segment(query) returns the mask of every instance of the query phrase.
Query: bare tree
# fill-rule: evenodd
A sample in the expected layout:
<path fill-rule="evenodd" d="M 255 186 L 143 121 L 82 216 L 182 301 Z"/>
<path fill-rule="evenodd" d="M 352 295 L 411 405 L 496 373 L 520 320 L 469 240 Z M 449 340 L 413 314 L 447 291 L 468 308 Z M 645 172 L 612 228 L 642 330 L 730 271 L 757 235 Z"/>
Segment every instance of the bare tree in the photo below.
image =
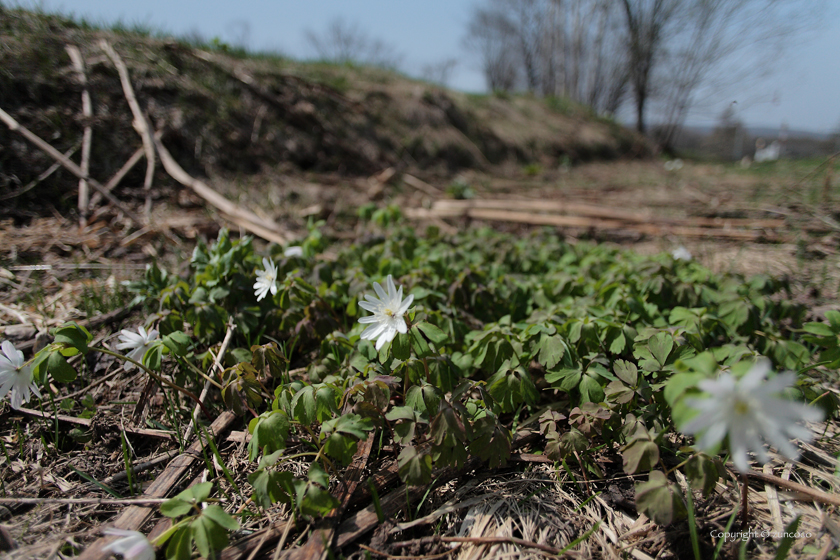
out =
<path fill-rule="evenodd" d="M 454 70 L 458 64 L 457 58 L 449 58 L 435 63 L 425 64 L 421 71 L 422 78 L 430 82 L 446 86 Z"/>
<path fill-rule="evenodd" d="M 319 34 L 311 30 L 305 32 L 306 40 L 322 59 L 340 63 L 357 62 L 392 69 L 398 68 L 402 61 L 402 55 L 398 53 L 394 47 L 378 39 L 373 39 L 356 23 L 349 23 L 340 17 L 332 20 L 325 30 Z"/>
<path fill-rule="evenodd" d="M 519 64 L 515 48 L 516 35 L 515 26 L 504 14 L 495 10 L 480 8 L 475 8 L 469 23 L 467 33 L 463 41 L 464 47 L 476 53 L 489 90 L 494 91 L 510 91 L 514 89 L 519 78 Z"/>
<path fill-rule="evenodd" d="M 514 81 L 530 91 L 547 95 L 561 95 L 591 106 L 598 113 L 614 113 L 624 97 L 628 78 L 621 15 L 614 0 L 487 0 L 486 6 L 474 9 L 464 45 L 479 54 L 488 84 L 495 89 L 501 84 L 514 86 Z"/>
<path fill-rule="evenodd" d="M 823 8 L 822 0 L 682 0 L 674 19 L 681 33 L 669 36 L 667 56 L 663 58 L 656 81 L 659 86 L 659 117 L 663 124 L 659 130 L 658 141 L 667 148 L 672 146 L 682 125 L 693 107 L 704 101 L 714 102 L 724 95 L 731 93 L 736 84 L 740 90 L 740 106 L 745 102 L 743 89 L 773 70 L 786 45 L 802 32 L 812 28 Z"/>
<path fill-rule="evenodd" d="M 681 0 L 620 0 L 624 12 L 628 45 L 630 82 L 632 86 L 638 131 L 644 133 L 646 129 L 645 120 L 645 112 L 647 103 L 651 94 L 653 72 L 662 55 L 668 34 L 668 26 L 672 22 Z"/>

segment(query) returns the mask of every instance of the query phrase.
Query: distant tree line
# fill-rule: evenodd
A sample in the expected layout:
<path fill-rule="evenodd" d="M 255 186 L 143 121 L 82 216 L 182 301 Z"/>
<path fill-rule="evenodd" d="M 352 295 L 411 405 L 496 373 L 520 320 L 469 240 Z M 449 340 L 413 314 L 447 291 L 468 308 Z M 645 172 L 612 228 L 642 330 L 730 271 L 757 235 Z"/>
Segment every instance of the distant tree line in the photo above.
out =
<path fill-rule="evenodd" d="M 755 84 L 755 79 L 772 70 L 780 52 L 798 34 L 813 27 L 823 8 L 824 0 L 485 0 L 474 7 L 464 39 L 464 45 L 477 57 L 489 89 L 496 91 L 525 90 L 542 96 L 564 96 L 592 107 L 599 114 L 614 115 L 625 103 L 633 107 L 637 130 L 645 133 L 652 106 L 662 126 L 657 127 L 657 139 L 667 147 L 673 144 L 677 132 L 693 107 L 736 90 L 742 93 Z"/>

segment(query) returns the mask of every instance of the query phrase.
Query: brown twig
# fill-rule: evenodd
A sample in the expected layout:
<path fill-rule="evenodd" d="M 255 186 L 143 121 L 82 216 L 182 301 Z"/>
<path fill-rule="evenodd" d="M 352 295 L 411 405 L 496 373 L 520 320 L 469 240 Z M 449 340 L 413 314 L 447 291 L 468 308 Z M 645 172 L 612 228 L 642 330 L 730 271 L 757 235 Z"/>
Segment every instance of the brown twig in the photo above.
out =
<path fill-rule="evenodd" d="M 87 179 L 90 186 L 98 191 L 110 202 L 121 211 L 137 226 L 142 226 L 143 220 L 132 211 L 109 192 L 97 181 L 90 177 L 77 165 L 62 154 L 52 146 L 20 124 L 0 107 L 0 118 L 9 129 L 20 134 L 59 163 L 66 169 L 78 177 Z"/>
<path fill-rule="evenodd" d="M 198 420 L 198 413 L 204 407 L 200 406 L 204 403 L 211 383 L 208 377 L 199 396 L 199 402 L 194 408 L 192 414 L 193 421 L 189 424 L 184 435 L 184 440 L 188 440 L 195 429 L 195 424 Z M 235 326 L 231 318 L 228 324 L 225 336 L 218 352 L 214 359 L 214 364 L 220 373 L 225 370 L 221 365 L 221 361 L 225 353 L 230 342 Z"/>
<path fill-rule="evenodd" d="M 448 537 L 436 535 L 411 540 L 393 543 L 391 546 L 395 548 L 404 548 L 416 545 L 432 544 L 437 543 L 460 543 L 483 544 L 512 544 L 523 547 L 536 549 L 554 555 L 558 555 L 562 550 L 551 546 L 533 542 L 511 536 L 458 537 Z"/>
<path fill-rule="evenodd" d="M 100 498 L 48 498 L 26 497 L 7 497 L 5 498 L 0 498 L 0 504 L 81 504 L 104 505 L 143 505 L 147 504 L 151 505 L 163 503 L 168 500 L 161 498 L 114 499 Z"/>
<path fill-rule="evenodd" d="M 113 188 L 117 186 L 128 173 L 144 155 L 144 149 L 142 145 L 104 186 L 105 189 L 110 192 Z M 99 192 L 93 194 L 89 203 L 89 207 L 93 207 L 98 203 L 102 196 Z"/>
<path fill-rule="evenodd" d="M 828 493 L 785 479 L 753 470 L 746 473 L 747 477 L 765 482 L 779 487 L 806 495 L 810 499 L 817 502 L 831 505 L 840 506 L 840 496 Z"/>
<path fill-rule="evenodd" d="M 130 79 L 127 68 L 120 56 L 106 40 L 102 39 L 99 44 L 101 49 L 105 52 L 112 61 L 118 72 L 124 94 L 134 117 L 133 126 L 141 137 L 147 162 L 147 167 L 144 182 L 144 190 L 146 194 L 146 200 L 144 208 L 145 215 L 148 221 L 151 210 L 151 191 L 155 165 L 155 148 L 147 121 L 137 101 Z"/>
<path fill-rule="evenodd" d="M 75 45 L 67 45 L 65 48 L 71 60 L 82 87 L 82 108 L 85 124 L 83 135 L 80 169 L 86 177 L 89 173 L 92 134 L 92 128 L 90 122 L 93 116 L 91 99 L 88 89 L 88 83 L 83 60 L 80 50 Z M 89 200 L 89 190 L 86 178 L 79 178 L 78 208 L 80 213 L 80 227 L 86 226 Z"/>

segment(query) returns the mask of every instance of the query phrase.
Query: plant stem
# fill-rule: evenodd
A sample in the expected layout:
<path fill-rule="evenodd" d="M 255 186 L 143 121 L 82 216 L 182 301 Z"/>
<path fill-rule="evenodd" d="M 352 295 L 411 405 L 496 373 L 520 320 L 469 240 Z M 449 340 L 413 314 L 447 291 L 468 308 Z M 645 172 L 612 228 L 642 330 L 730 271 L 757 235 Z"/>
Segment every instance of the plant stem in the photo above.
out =
<path fill-rule="evenodd" d="M 748 479 L 746 474 L 741 474 L 740 477 L 742 486 L 741 490 L 742 512 L 741 510 L 742 518 L 742 528 L 747 528 L 749 520 L 748 501 Z"/>
<path fill-rule="evenodd" d="M 160 376 L 146 367 L 141 363 L 129 357 L 101 347 L 92 347 L 91 349 L 118 358 L 136 365 L 161 384 L 165 384 L 182 393 L 197 403 L 201 407 L 202 411 L 209 420 L 212 416 L 197 396 L 187 389 L 183 388 L 172 382 Z"/>

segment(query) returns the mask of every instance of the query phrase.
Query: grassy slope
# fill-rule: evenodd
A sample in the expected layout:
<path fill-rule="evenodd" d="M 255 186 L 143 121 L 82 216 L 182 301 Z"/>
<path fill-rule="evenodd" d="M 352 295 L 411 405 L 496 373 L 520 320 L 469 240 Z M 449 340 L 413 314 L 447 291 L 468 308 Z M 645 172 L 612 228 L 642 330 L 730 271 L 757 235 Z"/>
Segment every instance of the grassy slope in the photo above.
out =
<path fill-rule="evenodd" d="M 58 16 L 0 7 L 0 106 L 28 128 L 64 152 L 79 142 L 85 122 L 81 115 L 81 91 L 64 46 L 77 44 L 85 57 L 94 107 L 92 173 L 100 179 L 110 178 L 140 145 L 115 69 L 98 46 L 100 38 L 111 42 L 127 63 L 138 98 L 154 127 L 164 130 L 164 141 L 189 171 L 252 174 L 283 163 L 286 169 L 366 175 L 390 166 L 451 172 L 464 168 L 537 163 L 548 167 L 562 162 L 646 153 L 646 145 L 636 135 L 612 123 L 592 116 L 587 109 L 559 99 L 465 95 L 377 68 L 296 62 L 265 54 L 251 56 L 212 44 L 200 48 L 186 42 L 118 29 L 106 30 Z M 51 164 L 46 156 L 15 140 L 5 127 L 0 133 L 0 186 L 13 188 L 30 181 Z M 16 204 L 31 205 L 44 195 L 54 200 L 71 189 L 76 180 L 60 171 L 53 182 L 17 199 Z M 132 172 L 142 179 L 140 166 Z"/>

